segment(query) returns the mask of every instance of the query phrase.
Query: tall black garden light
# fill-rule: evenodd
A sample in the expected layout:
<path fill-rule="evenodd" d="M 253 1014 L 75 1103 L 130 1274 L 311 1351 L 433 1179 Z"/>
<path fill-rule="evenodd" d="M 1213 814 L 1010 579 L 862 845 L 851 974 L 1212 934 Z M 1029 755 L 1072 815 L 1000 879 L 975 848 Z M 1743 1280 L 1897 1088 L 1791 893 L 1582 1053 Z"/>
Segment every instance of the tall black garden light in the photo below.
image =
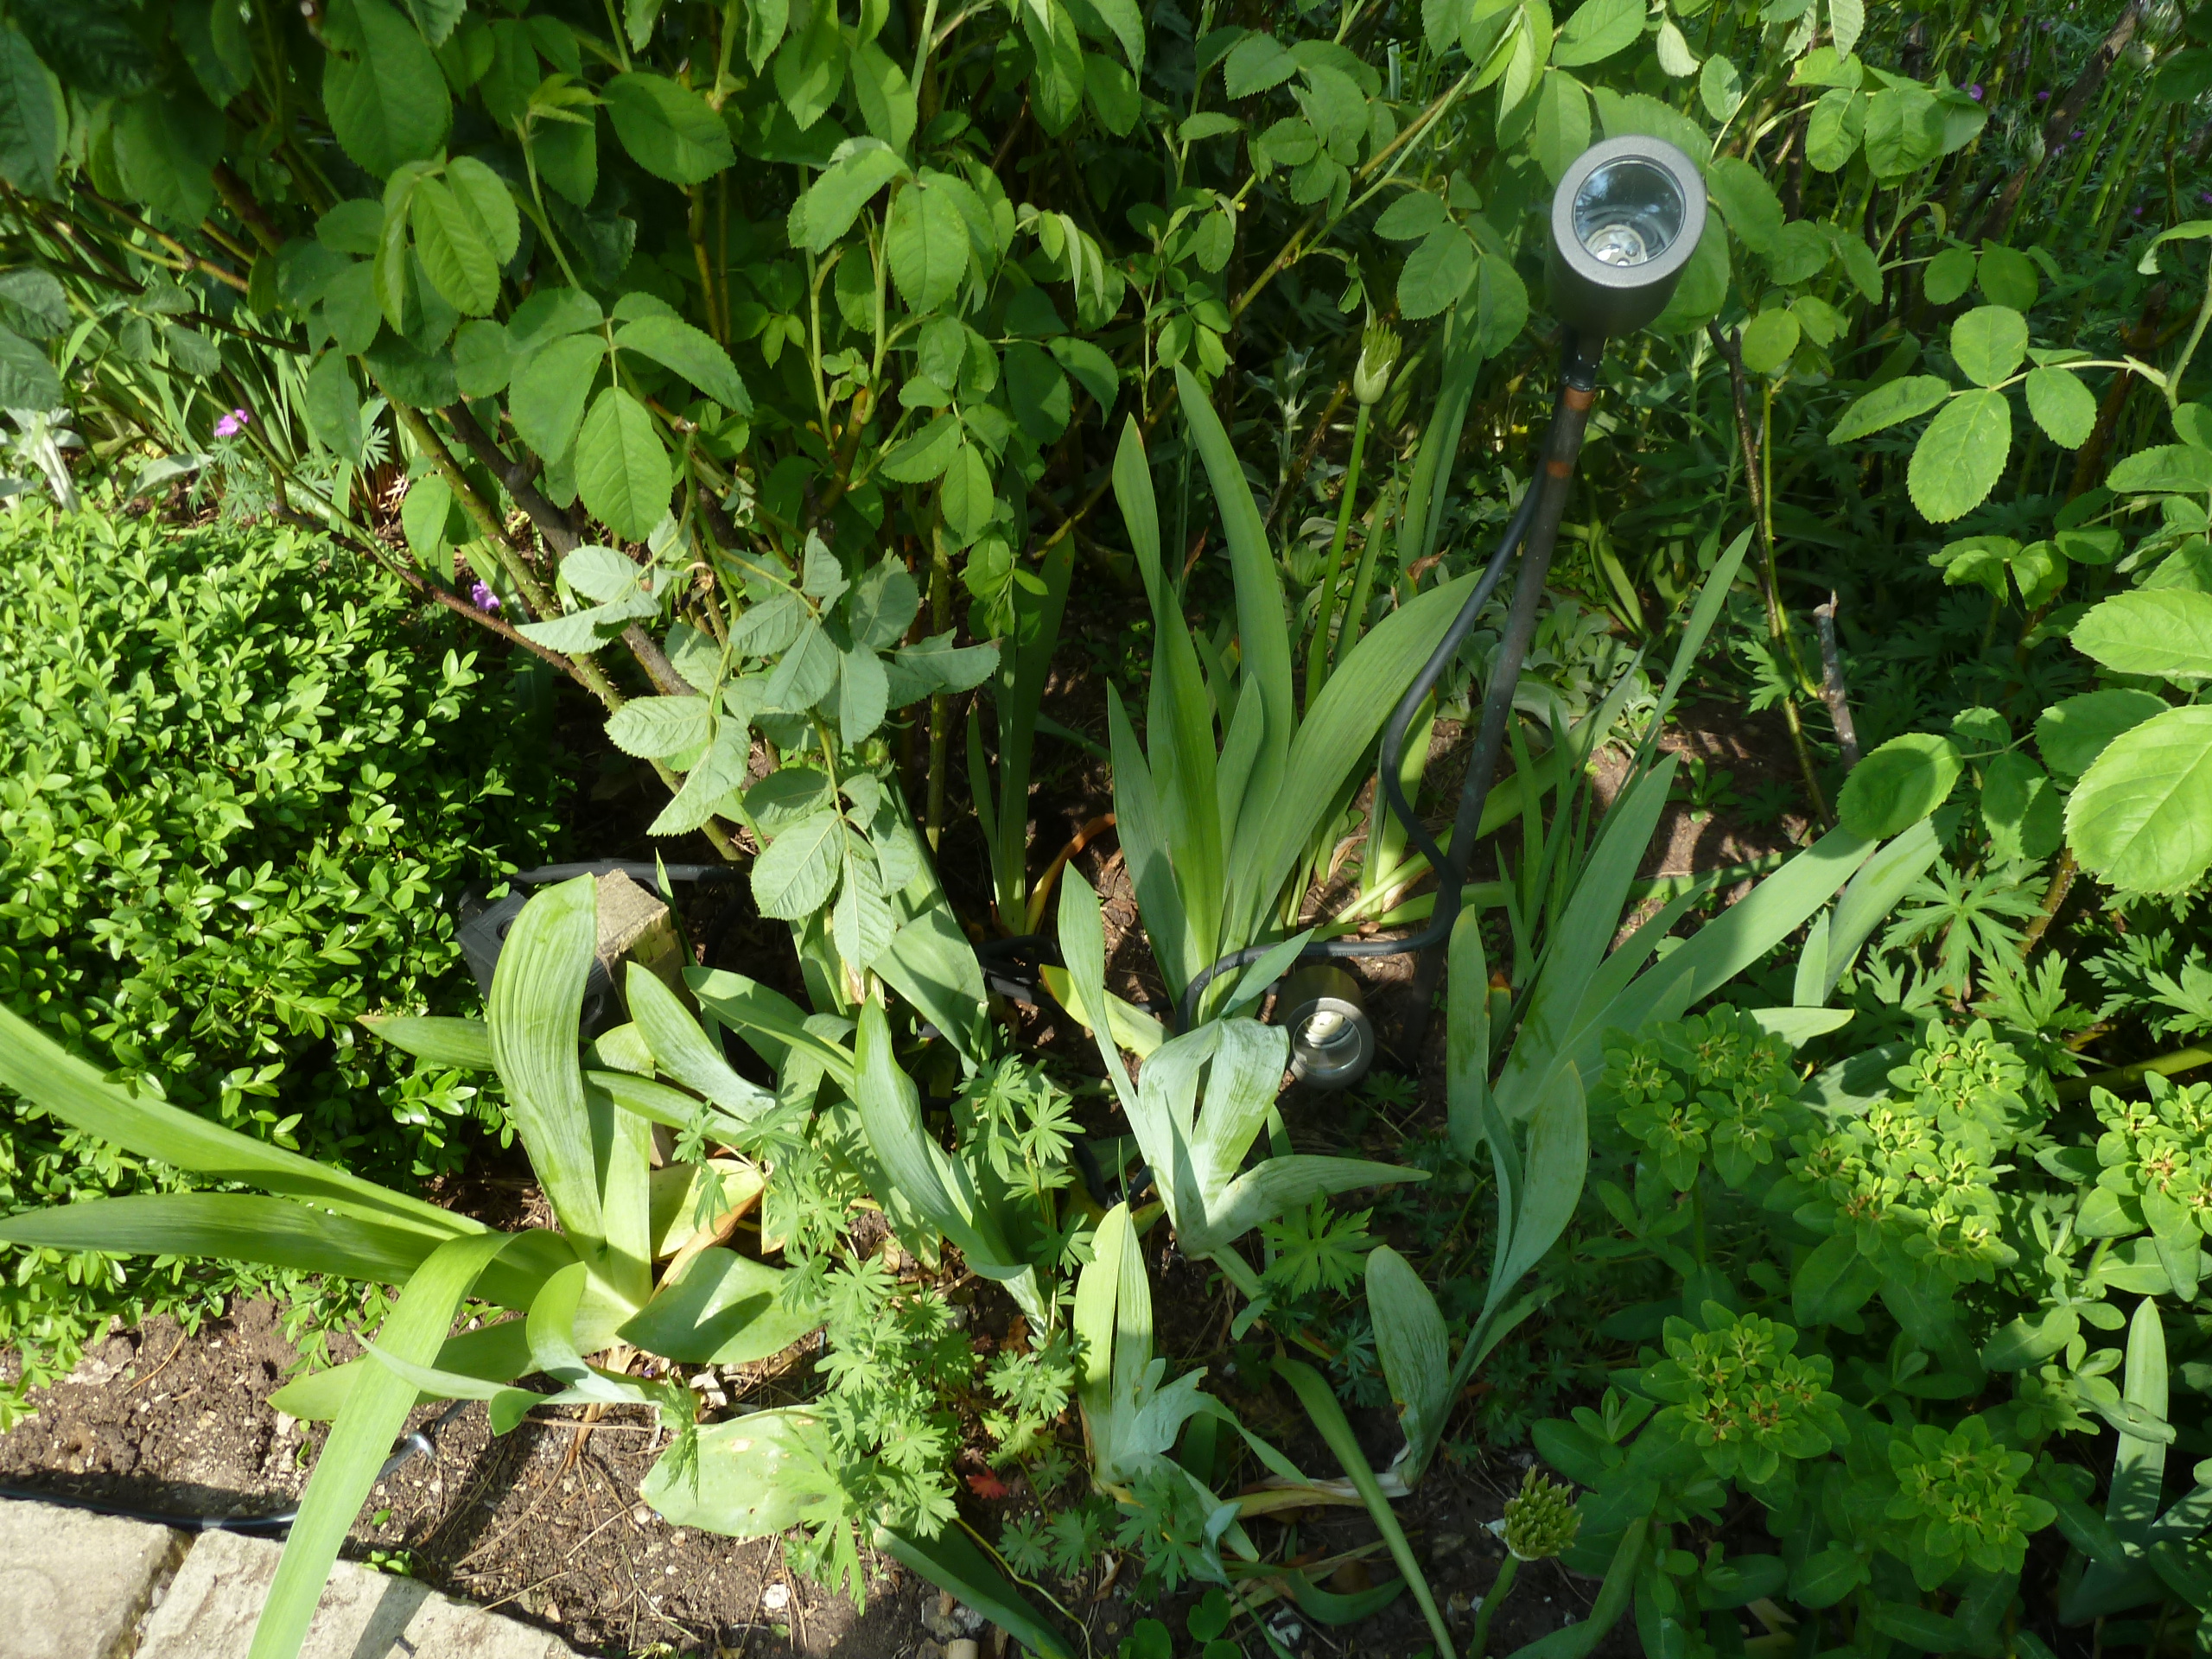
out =
<path fill-rule="evenodd" d="M 1643 328 L 1663 312 L 1705 229 L 1707 198 L 1702 175 L 1687 154 L 1660 138 L 1626 135 L 1592 145 L 1572 163 L 1560 181 L 1551 205 L 1548 288 L 1561 328 L 1560 389 L 1535 474 L 1482 577 L 1427 664 L 1408 688 L 1385 728 L 1378 771 L 1383 795 L 1440 878 L 1431 924 L 1417 934 L 1392 940 L 1331 940 L 1302 952 L 1301 961 L 1424 953 L 1413 990 L 1417 1011 L 1428 1008 L 1461 899 L 1467 863 L 1507 728 L 1518 677 L 1530 644 L 1560 521 L 1595 397 L 1597 368 L 1607 340 Z M 1399 782 L 1400 760 L 1411 721 L 1471 629 L 1518 550 L 1516 588 L 1504 635 L 1492 662 L 1475 747 L 1466 772 L 1448 855 L 1419 821 Z M 1357 1068 L 1338 1063 L 1349 1043 L 1347 1007 L 1339 998 L 1324 1007 L 1300 998 L 1292 1017 L 1294 1066 L 1314 1081 L 1341 1088 L 1357 1081 L 1374 1044 L 1363 1031 Z M 1183 998 L 1180 1023 L 1188 1028 L 1205 985 L 1217 974 L 1259 959 L 1266 947 L 1253 947 L 1228 957 L 1193 978 Z"/>

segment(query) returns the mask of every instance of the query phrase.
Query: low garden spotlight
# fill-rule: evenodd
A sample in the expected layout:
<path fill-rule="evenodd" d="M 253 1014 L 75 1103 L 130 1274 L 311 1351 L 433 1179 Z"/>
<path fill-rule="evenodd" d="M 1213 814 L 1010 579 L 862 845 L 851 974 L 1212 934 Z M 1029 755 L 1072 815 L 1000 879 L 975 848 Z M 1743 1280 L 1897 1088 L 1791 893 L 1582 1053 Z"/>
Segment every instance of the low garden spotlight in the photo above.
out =
<path fill-rule="evenodd" d="M 1630 334 L 1650 322 L 1664 309 L 1701 236 L 1706 212 L 1704 184 L 1693 162 L 1675 146 L 1656 138 L 1630 135 L 1593 144 L 1567 168 L 1554 194 L 1550 215 L 1551 245 L 1548 282 L 1554 309 L 1566 328 L 1590 341 Z"/>
<path fill-rule="evenodd" d="M 1461 894 L 1484 802 L 1500 755 L 1563 513 L 1595 398 L 1597 370 L 1607 340 L 1638 331 L 1663 313 L 1706 226 L 1706 188 L 1695 162 L 1671 143 L 1631 134 L 1588 147 L 1562 175 L 1551 205 L 1548 284 L 1552 309 L 1560 326 L 1560 381 L 1554 409 L 1532 477 L 1478 582 L 1385 725 L 1377 772 L 1382 796 L 1440 878 L 1430 925 L 1410 936 L 1377 940 L 1337 939 L 1308 946 L 1300 962 L 1423 953 L 1410 993 L 1416 1023 L 1407 1048 L 1417 1044 L 1443 964 L 1442 950 L 1461 909 Z M 1401 758 L 1411 722 L 1467 639 L 1517 550 L 1516 593 L 1491 671 L 1447 855 L 1415 813 L 1401 784 Z M 1293 1031 L 1294 1071 L 1321 1087 L 1348 1087 L 1363 1074 L 1373 1054 L 1373 1032 L 1357 1000 L 1305 987 L 1303 973 L 1291 982 L 1306 994 L 1279 1000 L 1277 1018 Z M 1258 944 L 1229 955 L 1191 979 L 1179 1008 L 1180 1028 L 1192 1027 L 1205 987 L 1219 974 L 1261 959 L 1270 947 Z"/>

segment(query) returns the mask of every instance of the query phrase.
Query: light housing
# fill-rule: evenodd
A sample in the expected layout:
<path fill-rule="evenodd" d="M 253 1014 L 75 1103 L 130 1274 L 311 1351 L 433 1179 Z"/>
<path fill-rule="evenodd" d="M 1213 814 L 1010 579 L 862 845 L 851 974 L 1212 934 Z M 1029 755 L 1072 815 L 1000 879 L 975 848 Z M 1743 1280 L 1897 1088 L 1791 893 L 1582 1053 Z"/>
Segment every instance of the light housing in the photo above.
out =
<path fill-rule="evenodd" d="M 1555 190 L 1551 213 L 1550 296 L 1554 311 L 1565 326 L 1588 342 L 1628 334 L 1645 326 L 1663 311 L 1704 231 L 1707 209 L 1703 178 L 1688 156 L 1664 140 L 1633 134 L 1605 141 L 1586 149 L 1570 165 Z"/>
<path fill-rule="evenodd" d="M 1291 1033 L 1291 1073 L 1300 1082 L 1324 1091 L 1351 1088 L 1365 1076 L 1375 1057 L 1375 1039 L 1358 981 L 1341 968 L 1315 963 L 1300 969 L 1285 982 L 1278 994 L 1274 1018 Z"/>

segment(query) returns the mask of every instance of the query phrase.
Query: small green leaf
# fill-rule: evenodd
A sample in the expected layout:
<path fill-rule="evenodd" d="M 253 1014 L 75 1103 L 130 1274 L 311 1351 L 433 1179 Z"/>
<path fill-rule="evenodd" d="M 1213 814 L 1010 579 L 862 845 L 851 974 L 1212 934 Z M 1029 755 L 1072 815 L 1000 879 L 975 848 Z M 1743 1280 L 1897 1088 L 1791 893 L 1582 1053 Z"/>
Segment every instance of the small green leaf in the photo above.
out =
<path fill-rule="evenodd" d="M 359 37 L 359 49 L 332 54 L 323 70 L 322 99 L 334 135 L 346 155 L 365 171 L 381 181 L 404 162 L 432 157 L 446 139 L 453 111 L 446 79 L 414 24 L 384 0 L 353 0 L 352 10 Z"/>
<path fill-rule="evenodd" d="M 60 153 L 67 118 L 45 68 L 25 37 L 11 25 L 0 24 L 0 175 L 14 187 L 43 195 L 51 190 Z"/>
<path fill-rule="evenodd" d="M 1788 365 L 1799 343 L 1802 329 L 1797 317 L 1788 308 L 1777 308 L 1760 313 L 1745 327 L 1741 345 L 1745 367 L 1752 372 L 1774 377 Z"/>
<path fill-rule="evenodd" d="M 618 536 L 630 541 L 644 541 L 669 511 L 671 475 L 670 461 L 651 414 L 632 395 L 617 385 L 601 391 L 576 436 L 575 479 L 585 505 Z"/>
<path fill-rule="evenodd" d="M 2082 867 L 2122 892 L 2175 893 L 2196 883 L 2212 863 L 2212 705 L 2171 709 L 2114 738 L 2083 776 L 2068 800 L 2066 836 Z"/>
<path fill-rule="evenodd" d="M 762 915 L 798 921 L 813 915 L 827 904 L 837 881 L 846 828 L 842 818 L 832 810 L 811 815 L 774 837 L 754 861 L 751 880 L 755 901 Z"/>
<path fill-rule="evenodd" d="M 2094 427 L 2097 410 L 2096 399 L 2075 373 L 2063 367 L 2044 367 L 2033 370 L 2025 379 L 2024 389 L 2031 414 L 2051 441 L 2063 448 L 2078 449 L 2088 439 Z"/>
<path fill-rule="evenodd" d="M 967 226 L 951 192 L 926 175 L 900 189 L 893 200 L 886 232 L 886 249 L 893 281 L 911 310 L 924 312 L 937 310 L 952 297 L 970 265 L 970 246 Z"/>
<path fill-rule="evenodd" d="M 2212 493 L 2212 454 L 2188 444 L 2171 444 L 2151 447 L 2127 457 L 2113 467 L 2106 480 L 2107 486 L 2116 493 L 2168 492 L 2194 493 Z"/>
<path fill-rule="evenodd" d="M 1997 481 L 2011 453 L 2012 415 L 2005 394 L 1993 390 L 1978 390 L 1957 395 L 1942 409 L 1916 443 L 1908 470 L 1908 489 L 1920 512 L 1932 523 L 1949 523 L 1981 504 Z"/>
<path fill-rule="evenodd" d="M 1863 395 L 1849 407 L 1829 434 L 1830 443 L 1845 443 L 1926 413 L 1944 401 L 1951 391 L 1947 382 L 1933 376 L 1909 376 L 1892 380 Z"/>
<path fill-rule="evenodd" d="M 735 156 L 727 127 L 702 96 L 661 75 L 633 71 L 613 76 L 601 92 L 619 139 L 633 160 L 649 173 L 681 187 L 702 182 L 734 164 Z"/>
<path fill-rule="evenodd" d="M 1555 68 L 1544 74 L 1529 138 L 1530 145 L 1547 176 L 1555 184 L 1575 159 L 1590 143 L 1592 130 L 1590 103 L 1586 92 L 1574 78 Z"/>
<path fill-rule="evenodd" d="M 950 459 L 940 489 L 939 499 L 946 527 L 963 546 L 974 540 L 990 522 L 995 504 L 989 469 L 978 446 L 963 441 Z"/>
<path fill-rule="evenodd" d="M 1428 234 L 1408 257 L 1400 275 L 1397 289 L 1401 315 L 1410 321 L 1435 315 L 1458 302 L 1468 289 L 1475 275 L 1476 249 L 1465 232 L 1447 221 Z"/>
<path fill-rule="evenodd" d="M 636 352 L 677 372 L 723 408 L 741 415 L 753 412 L 751 398 L 727 351 L 708 334 L 673 316 L 646 315 L 625 322 L 613 339 L 618 348 Z"/>
<path fill-rule="evenodd" d="M 1399 195 L 1378 217 L 1374 226 L 1376 234 L 1390 240 L 1420 241 L 1446 223 L 1447 214 L 1443 200 L 1434 193 L 1415 189 Z"/>
<path fill-rule="evenodd" d="M 1865 95 L 1855 90 L 1838 88 L 1825 92 L 1815 105 L 1808 123 L 1805 149 L 1806 160 L 1819 171 L 1834 173 L 1848 164 L 1858 150 L 1864 133 L 1867 101 Z"/>
<path fill-rule="evenodd" d="M 1937 253 L 1927 264 L 1923 275 L 1923 291 L 1929 304 L 1948 305 L 1961 298 L 1974 283 L 1977 263 L 1973 249 L 1962 247 L 1948 247 Z"/>
<path fill-rule="evenodd" d="M 787 232 L 793 245 L 817 254 L 826 251 L 848 232 L 868 202 L 887 184 L 908 172 L 906 164 L 896 153 L 878 142 L 855 140 L 856 147 L 823 172 L 788 214 Z"/>
<path fill-rule="evenodd" d="M 888 693 L 887 678 L 881 660 L 872 648 L 858 647 L 840 653 L 838 709 L 841 739 L 847 747 L 855 747 L 880 728 L 887 710 Z"/>
<path fill-rule="evenodd" d="M 1985 247 L 1980 259 L 1976 278 L 1983 294 L 1992 303 L 2024 313 L 2031 308 L 2039 296 L 2040 284 L 2034 262 L 2025 254 L 2009 247 L 1993 245 Z"/>
<path fill-rule="evenodd" d="M 480 316 L 492 311 L 499 292 L 499 266 L 474 214 L 465 210 L 442 181 L 425 178 L 418 181 L 410 194 L 409 215 L 416 251 L 434 287 L 464 315 Z"/>
<path fill-rule="evenodd" d="M 697 749 L 707 741 L 712 729 L 712 709 L 706 697 L 692 696 L 657 696 L 632 698 L 609 717 L 606 728 L 608 740 L 625 753 L 647 759 L 664 758 Z"/>
<path fill-rule="evenodd" d="M 2036 724 L 2037 743 L 2051 772 L 2072 779 L 2084 772 L 2114 737 L 2164 711 L 2169 705 L 2155 694 L 2139 690 L 2114 688 L 2071 696 L 2044 710 Z"/>
<path fill-rule="evenodd" d="M 901 483 L 926 483 L 944 475 L 961 445 L 961 427 L 957 416 L 943 413 L 887 452 L 877 467 L 883 476 Z"/>
<path fill-rule="evenodd" d="M 1884 840 L 1897 835 L 1929 816 L 1948 797 L 1962 769 L 1962 757 L 1948 738 L 1929 733 L 1915 733 L 1891 740 L 1866 756 L 1847 778 L 1839 799 L 1839 820 L 1852 834 L 1871 840 Z"/>
<path fill-rule="evenodd" d="M 1643 35 L 1646 10 L 1639 0 L 1585 0 L 1567 20 L 1551 52 L 1551 62 L 1565 68 L 1599 62 L 1630 46 Z"/>
<path fill-rule="evenodd" d="M 536 454 L 550 462 L 559 461 L 569 450 L 590 397 L 593 384 L 607 353 L 604 340 L 595 334 L 573 334 L 554 340 L 531 354 L 514 377 L 508 393 L 508 411 L 518 434 Z"/>
<path fill-rule="evenodd" d="M 2183 681 L 2212 678 L 2212 594 L 2177 588 L 2154 591 L 2136 590 L 2114 595 L 2094 607 L 2075 624 L 2070 637 L 2075 647 L 2115 673 L 2154 676 Z"/>
<path fill-rule="evenodd" d="M 1738 157 L 1725 156 L 1714 161 L 1708 174 L 1709 192 L 1737 239 L 1752 251 L 1764 254 L 1776 246 L 1785 222 L 1783 207 L 1771 185 L 1758 169 Z"/>
<path fill-rule="evenodd" d="M 1950 333 L 1951 353 L 1961 371 L 1982 386 L 1995 386 L 2012 375 L 2025 355 L 2029 333 L 2024 317 L 2008 307 L 1990 305 L 1975 308 L 1955 320 Z"/>

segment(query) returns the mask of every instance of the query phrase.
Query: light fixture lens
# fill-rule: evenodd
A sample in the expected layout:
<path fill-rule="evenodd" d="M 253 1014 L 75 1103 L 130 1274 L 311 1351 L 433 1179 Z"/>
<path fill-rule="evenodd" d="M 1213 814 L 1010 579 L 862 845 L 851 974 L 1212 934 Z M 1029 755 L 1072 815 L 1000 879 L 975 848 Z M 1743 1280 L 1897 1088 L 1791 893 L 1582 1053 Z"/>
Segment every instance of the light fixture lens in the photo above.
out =
<path fill-rule="evenodd" d="M 1686 211 L 1681 190 L 1667 170 L 1637 157 L 1621 157 L 1596 168 L 1576 194 L 1572 212 L 1574 234 L 1592 257 L 1606 264 L 1624 268 L 1642 265 L 1664 254 L 1681 232 Z"/>

